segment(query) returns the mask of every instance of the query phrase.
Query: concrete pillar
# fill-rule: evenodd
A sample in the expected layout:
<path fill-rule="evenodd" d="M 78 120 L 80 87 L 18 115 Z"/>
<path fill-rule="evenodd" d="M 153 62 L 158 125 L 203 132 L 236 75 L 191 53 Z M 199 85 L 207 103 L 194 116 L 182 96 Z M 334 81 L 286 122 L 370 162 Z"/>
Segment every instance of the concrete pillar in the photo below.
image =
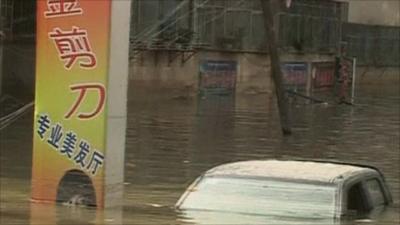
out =
<path fill-rule="evenodd" d="M 32 180 L 32 202 L 61 202 L 65 204 L 83 204 L 100 208 L 117 206 L 122 204 L 124 169 L 124 161 L 128 75 L 129 36 L 131 0 L 122 1 L 106 0 L 97 1 L 87 0 L 80 0 L 75 4 L 59 2 L 38 1 L 36 74 L 35 117 Z M 61 7 L 56 4 L 69 4 L 69 7 Z"/>
<path fill-rule="evenodd" d="M 125 141 L 127 114 L 127 96 L 129 68 L 129 37 L 131 1 L 126 0 L 124 1 L 112 1 L 112 6 L 111 13 L 112 17 L 111 22 L 111 45 L 109 59 L 108 88 L 109 93 L 107 102 L 108 106 L 107 122 L 106 151 L 106 157 L 105 178 L 105 206 L 113 206 L 121 204 L 123 182 L 124 176 L 124 163 Z"/>

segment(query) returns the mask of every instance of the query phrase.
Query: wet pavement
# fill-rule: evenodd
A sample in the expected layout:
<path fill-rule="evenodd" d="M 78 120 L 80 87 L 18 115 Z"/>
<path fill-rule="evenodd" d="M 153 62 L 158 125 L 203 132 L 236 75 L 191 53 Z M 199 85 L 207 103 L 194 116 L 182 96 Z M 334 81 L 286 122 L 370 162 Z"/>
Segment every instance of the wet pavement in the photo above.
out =
<path fill-rule="evenodd" d="M 167 99 L 152 95 L 136 96 L 135 90 L 130 90 L 128 106 L 129 111 L 125 171 L 125 198 L 121 208 L 101 212 L 87 208 L 33 204 L 29 203 L 32 147 L 32 125 L 33 111 L 27 113 L 12 125 L 0 131 L 0 188 L 1 211 L 0 224 L 190 224 L 194 221 L 174 211 L 173 206 L 188 185 L 205 170 L 222 163 L 249 159 L 292 158 L 341 160 L 378 166 L 385 175 L 393 196 L 395 203 L 382 214 L 373 220 L 349 221 L 344 224 L 399 224 L 400 186 L 400 96 L 398 83 L 382 87 L 372 86 L 358 87 L 355 107 L 331 104 L 325 105 L 314 105 L 294 104 L 291 108 L 293 127 L 293 135 L 286 137 L 281 136 L 278 117 L 274 102 L 265 95 L 254 95 L 234 98 L 225 96 L 187 99 Z M 255 221 L 244 221 L 236 220 L 240 224 L 253 224 Z"/>

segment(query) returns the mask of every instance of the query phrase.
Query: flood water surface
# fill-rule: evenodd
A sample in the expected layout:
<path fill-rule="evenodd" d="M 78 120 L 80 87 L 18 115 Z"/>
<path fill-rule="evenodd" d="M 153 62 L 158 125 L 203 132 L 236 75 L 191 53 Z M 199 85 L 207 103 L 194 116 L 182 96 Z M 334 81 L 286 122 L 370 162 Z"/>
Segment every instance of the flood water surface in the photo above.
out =
<path fill-rule="evenodd" d="M 249 217 L 234 218 L 230 215 L 219 215 L 216 220 L 195 221 L 190 216 L 174 211 L 173 206 L 190 183 L 204 171 L 219 164 L 241 160 L 264 159 L 325 159 L 367 164 L 378 167 L 385 175 L 393 195 L 394 205 L 375 218 L 368 220 L 342 222 L 346 224 L 399 224 L 400 184 L 399 166 L 400 162 L 399 142 L 400 136 L 400 99 L 398 85 L 384 87 L 359 87 L 356 106 L 331 104 L 317 105 L 293 104 L 291 108 L 293 127 L 293 135 L 285 137 L 281 135 L 278 116 L 274 102 L 265 95 L 255 95 L 235 98 L 225 96 L 188 99 L 169 99 L 152 96 L 136 96 L 134 89 L 129 92 L 127 143 L 126 148 L 124 201 L 121 208 L 102 211 L 78 207 L 70 207 L 55 205 L 43 205 L 30 203 L 30 182 L 32 147 L 32 111 L 10 126 L 1 131 L 1 169 L 0 173 L 1 189 L 1 224 L 188 224 L 199 223 L 214 224 L 223 221 L 239 224 L 254 224 L 259 222 Z M 305 221 L 297 220 L 289 223 L 310 224 Z"/>

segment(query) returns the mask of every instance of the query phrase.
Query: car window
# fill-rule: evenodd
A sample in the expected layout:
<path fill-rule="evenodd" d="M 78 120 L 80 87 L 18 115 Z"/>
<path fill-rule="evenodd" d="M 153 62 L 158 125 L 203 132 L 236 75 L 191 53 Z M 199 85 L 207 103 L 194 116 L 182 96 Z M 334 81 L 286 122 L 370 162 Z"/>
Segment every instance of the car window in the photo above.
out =
<path fill-rule="evenodd" d="M 191 189 L 189 194 L 180 206 L 180 209 L 194 209 L 203 210 L 222 211 L 238 213 L 265 215 L 302 217 L 315 218 L 333 218 L 335 213 L 335 186 L 314 184 L 306 184 L 293 182 L 259 179 L 236 178 L 216 177 L 205 177 L 195 188 Z"/>
<path fill-rule="evenodd" d="M 347 205 L 348 213 L 351 215 L 360 215 L 365 214 L 368 210 L 368 204 L 363 186 L 361 182 L 354 184 L 349 190 L 347 196 Z"/>
<path fill-rule="evenodd" d="M 376 179 L 369 179 L 371 180 L 367 180 L 366 184 L 367 190 L 371 199 L 372 203 L 373 206 L 375 207 L 380 206 L 385 204 L 385 201 L 381 186 L 380 182 Z"/>

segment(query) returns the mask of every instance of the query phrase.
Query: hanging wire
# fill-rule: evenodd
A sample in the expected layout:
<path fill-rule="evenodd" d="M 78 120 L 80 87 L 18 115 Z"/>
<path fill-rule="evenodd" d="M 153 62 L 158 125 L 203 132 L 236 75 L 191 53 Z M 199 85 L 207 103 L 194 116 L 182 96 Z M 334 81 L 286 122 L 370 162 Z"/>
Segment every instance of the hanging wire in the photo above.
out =
<path fill-rule="evenodd" d="M 34 102 L 31 102 L 23 106 L 17 110 L 7 115 L 0 118 L 0 130 L 2 130 L 10 125 L 24 115 L 34 104 Z"/>
<path fill-rule="evenodd" d="M 181 3 L 165 16 L 165 18 L 152 26 L 149 30 L 146 31 L 146 30 L 141 33 L 138 34 L 136 38 L 140 39 L 142 37 L 140 36 L 146 37 L 146 35 L 151 35 L 151 33 L 158 29 L 160 25 L 161 25 L 167 21 L 171 17 L 181 9 L 188 1 L 182 1 Z"/>
<path fill-rule="evenodd" d="M 210 1 L 211 0 L 206 0 L 206 1 L 190 10 L 186 13 L 179 17 L 173 22 L 169 24 L 165 27 L 157 32 L 151 35 L 153 37 L 154 37 L 160 34 L 166 30 L 167 29 L 176 24 L 180 19 L 184 18 L 191 13 L 196 10 L 203 7 L 204 5 Z M 238 6 L 247 0 L 240 0 L 234 5 L 230 7 L 224 9 L 221 14 L 217 15 L 213 17 L 209 20 L 205 21 L 202 26 L 197 27 L 199 28 L 201 28 L 203 27 L 207 24 L 216 20 L 225 15 L 227 11 L 231 10 Z M 182 37 L 184 37 L 184 35 L 177 35 L 174 40 L 168 42 L 168 44 L 172 44 L 173 43 L 177 40 Z M 141 45 L 140 44 L 140 43 L 136 44 L 133 44 L 132 47 L 134 48 Z M 158 27 L 163 23 L 161 22 L 153 26 L 154 29 L 154 27 Z M 162 21 L 164 22 L 168 20 L 168 18 L 167 18 Z"/>
<path fill-rule="evenodd" d="M 141 42 L 150 34 L 149 40 L 157 36 L 168 29 L 172 27 L 176 24 L 181 20 L 188 17 L 186 16 L 196 10 L 206 5 L 210 0 L 204 0 L 201 4 L 197 5 L 191 9 L 187 12 L 176 18 L 173 22 L 169 23 L 164 27 L 156 32 L 154 32 L 159 27 L 164 23 L 187 3 L 187 1 L 184 1 L 180 4 L 170 13 L 161 21 L 152 26 L 149 30 L 144 31 L 140 33 L 134 37 L 138 41 L 130 45 L 134 48 L 136 48 L 142 44 Z M 320 20 L 322 17 L 324 21 L 329 22 L 340 22 L 340 19 L 337 18 L 338 14 L 335 18 L 324 17 L 321 13 L 321 16 L 309 15 L 302 14 L 299 12 L 292 12 L 289 11 L 285 12 L 280 12 L 279 15 L 284 15 L 290 17 L 301 17 L 306 20 L 311 18 L 313 21 Z M 201 28 L 225 15 L 227 11 L 235 8 L 244 2 L 244 0 L 240 1 L 237 1 L 236 4 L 228 8 L 224 8 L 221 14 L 215 16 L 210 19 L 202 23 L 202 26 L 198 26 L 198 28 Z M 332 6 L 309 4 L 297 2 L 296 5 L 306 7 L 313 8 L 317 8 L 320 12 L 322 8 L 323 9 L 332 9 Z M 169 45 L 175 42 L 180 38 L 184 37 L 187 34 L 183 33 L 185 34 L 180 34 L 174 37 L 174 39 L 167 42 L 168 46 Z M 323 31 L 321 26 L 317 26 L 319 34 Z M 215 5 L 213 8 L 217 8 Z M 252 11 L 257 11 L 256 9 Z M 151 31 L 155 33 L 151 33 Z M 299 30 L 300 28 L 296 29 Z"/>
<path fill-rule="evenodd" d="M 242 1 L 235 3 L 237 4 L 233 6 L 228 8 L 225 8 L 221 14 L 215 16 L 209 20 L 204 22 L 203 25 L 204 26 L 200 26 L 198 27 L 202 28 L 208 24 L 216 20 L 225 15 L 227 11 L 231 10 L 242 3 L 246 1 L 247 0 L 240 0 Z M 183 35 L 179 35 L 181 36 L 178 36 L 173 40 L 167 43 L 169 44 L 173 43 L 180 38 L 184 36 Z"/>
<path fill-rule="evenodd" d="M 146 38 L 146 35 L 151 35 L 151 39 L 152 38 L 155 37 L 174 25 L 178 23 L 180 20 L 185 18 L 192 13 L 198 8 L 202 7 L 206 4 L 212 0 L 205 0 L 203 3 L 192 9 L 188 10 L 188 11 L 177 18 L 175 18 L 174 22 L 168 24 L 162 29 L 152 34 L 151 33 L 151 31 L 155 31 L 164 23 L 171 17 L 181 9 L 187 1 L 184 1 L 179 5 L 170 13 L 162 20 L 152 26 L 148 32 L 144 31 L 135 36 L 135 39 L 139 39 L 140 42 L 144 39 L 140 40 L 140 37 Z"/>

